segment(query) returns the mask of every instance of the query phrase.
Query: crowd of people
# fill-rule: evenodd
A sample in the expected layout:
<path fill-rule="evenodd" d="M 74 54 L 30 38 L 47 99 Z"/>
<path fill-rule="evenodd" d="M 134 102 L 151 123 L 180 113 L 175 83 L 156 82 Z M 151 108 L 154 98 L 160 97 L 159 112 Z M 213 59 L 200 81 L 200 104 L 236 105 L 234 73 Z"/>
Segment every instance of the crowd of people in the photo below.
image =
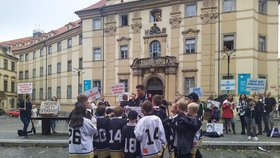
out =
<path fill-rule="evenodd" d="M 236 104 L 232 95 L 228 95 L 228 96 L 222 103 L 221 107 L 218 107 L 213 104 L 211 106 L 211 111 L 210 109 L 211 116 L 208 121 L 210 123 L 217 123 L 221 118 L 223 121 L 225 134 L 229 134 L 231 132 L 236 135 L 235 123 L 234 112 L 236 110 L 237 114 L 239 117 L 241 125 L 241 135 L 247 134 L 249 140 L 253 140 L 258 141 L 259 139 L 256 135 L 261 135 L 265 132 L 268 136 L 271 135 L 272 130 L 275 126 L 275 121 L 279 115 L 280 107 L 277 111 L 277 104 L 276 99 L 272 97 L 270 92 L 266 92 L 265 94 L 259 93 L 255 93 L 249 97 L 245 94 L 241 94 Z M 264 124 L 264 129 L 263 127 Z"/>
<path fill-rule="evenodd" d="M 137 85 L 137 95 L 132 93 L 131 100 L 123 96 L 123 101 L 112 109 L 103 96 L 100 101 L 96 106 L 96 110 L 94 110 L 86 95 L 80 94 L 77 98 L 77 102 L 74 110 L 70 113 L 69 134 L 69 158 L 83 157 L 90 158 L 94 157 L 99 158 L 136 158 L 149 157 L 154 158 L 167 157 L 164 153 L 168 153 L 168 157 L 187 158 L 202 157 L 198 147 L 201 143 L 202 127 L 202 111 L 197 94 L 193 93 L 183 97 L 177 97 L 172 101 L 172 105 L 170 110 L 172 114 L 168 117 L 167 111 L 168 111 L 167 101 L 165 101 L 161 95 L 155 95 L 151 97 L 147 97 L 143 85 Z M 141 114 L 134 110 L 127 111 L 128 107 L 139 107 L 141 110 Z"/>

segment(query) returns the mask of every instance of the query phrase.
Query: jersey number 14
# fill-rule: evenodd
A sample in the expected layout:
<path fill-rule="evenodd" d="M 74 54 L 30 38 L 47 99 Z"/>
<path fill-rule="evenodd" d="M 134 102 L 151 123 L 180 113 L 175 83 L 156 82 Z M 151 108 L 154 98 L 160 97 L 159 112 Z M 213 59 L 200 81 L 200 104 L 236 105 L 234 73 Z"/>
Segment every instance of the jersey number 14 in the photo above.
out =
<path fill-rule="evenodd" d="M 147 132 L 148 140 L 147 144 L 150 145 L 154 144 L 154 140 L 159 139 L 159 129 L 157 126 L 154 131 L 153 138 L 152 140 L 151 136 L 150 131 L 151 130 L 147 129 L 145 131 L 146 134 Z"/>

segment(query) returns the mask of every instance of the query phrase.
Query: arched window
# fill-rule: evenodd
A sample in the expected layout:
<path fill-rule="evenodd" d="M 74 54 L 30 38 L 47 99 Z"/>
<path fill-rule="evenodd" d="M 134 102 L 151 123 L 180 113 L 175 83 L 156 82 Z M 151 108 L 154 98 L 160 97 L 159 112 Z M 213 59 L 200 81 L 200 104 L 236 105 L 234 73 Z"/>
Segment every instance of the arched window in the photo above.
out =
<path fill-rule="evenodd" d="M 150 44 L 150 57 L 156 58 L 154 57 L 160 57 L 161 51 L 161 46 L 159 41 L 152 41 Z"/>

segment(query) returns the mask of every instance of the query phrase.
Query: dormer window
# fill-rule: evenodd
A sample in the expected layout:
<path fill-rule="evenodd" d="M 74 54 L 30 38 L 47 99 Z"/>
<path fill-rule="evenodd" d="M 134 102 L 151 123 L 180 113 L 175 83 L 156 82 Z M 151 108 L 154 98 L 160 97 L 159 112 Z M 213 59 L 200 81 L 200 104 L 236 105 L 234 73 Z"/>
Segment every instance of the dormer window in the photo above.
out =
<path fill-rule="evenodd" d="M 162 13 L 161 9 L 155 9 L 151 11 L 150 12 L 150 22 L 157 22 L 162 21 Z"/>

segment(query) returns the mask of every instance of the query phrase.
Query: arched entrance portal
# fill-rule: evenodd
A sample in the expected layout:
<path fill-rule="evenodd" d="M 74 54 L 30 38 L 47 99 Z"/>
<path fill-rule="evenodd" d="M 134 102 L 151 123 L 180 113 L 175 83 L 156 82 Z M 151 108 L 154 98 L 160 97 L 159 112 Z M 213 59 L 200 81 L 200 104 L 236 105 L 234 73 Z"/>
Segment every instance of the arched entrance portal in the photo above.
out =
<path fill-rule="evenodd" d="M 162 80 L 157 77 L 153 77 L 148 80 L 146 85 L 147 93 L 152 95 L 152 96 L 157 94 L 162 95 L 163 95 L 164 91 L 164 88 Z"/>

